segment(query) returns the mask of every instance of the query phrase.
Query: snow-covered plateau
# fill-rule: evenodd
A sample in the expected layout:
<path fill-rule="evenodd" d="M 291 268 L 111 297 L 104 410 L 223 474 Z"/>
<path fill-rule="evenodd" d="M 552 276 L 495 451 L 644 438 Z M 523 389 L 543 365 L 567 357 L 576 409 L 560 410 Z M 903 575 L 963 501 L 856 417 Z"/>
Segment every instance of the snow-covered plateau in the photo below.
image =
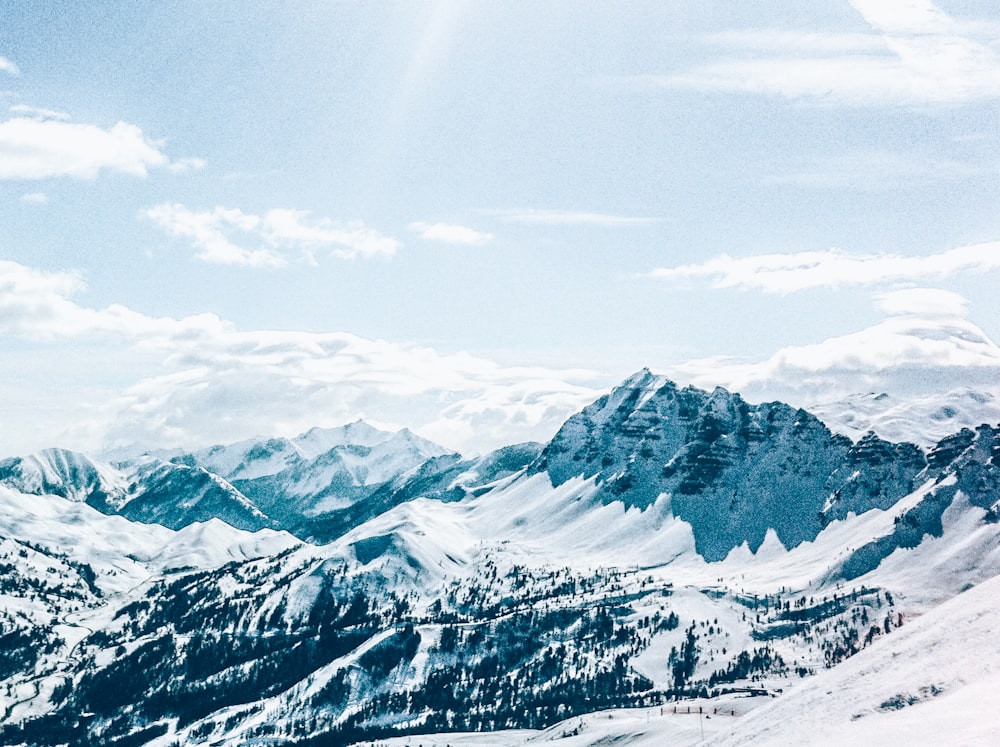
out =
<path fill-rule="evenodd" d="M 0 461 L 0 743 L 31 745 L 240 745 L 791 744 L 996 744 L 1000 739 L 1000 580 L 1000 425 L 976 422 L 971 404 L 961 414 L 968 425 L 930 444 L 885 440 L 871 432 L 840 436 L 807 411 L 776 403 L 752 405 L 724 389 L 702 392 L 641 371 L 567 421 L 549 444 L 518 444 L 467 459 L 404 431 L 388 434 L 362 422 L 288 439 L 261 439 L 189 452 L 159 452 L 109 460 L 55 449 Z"/>

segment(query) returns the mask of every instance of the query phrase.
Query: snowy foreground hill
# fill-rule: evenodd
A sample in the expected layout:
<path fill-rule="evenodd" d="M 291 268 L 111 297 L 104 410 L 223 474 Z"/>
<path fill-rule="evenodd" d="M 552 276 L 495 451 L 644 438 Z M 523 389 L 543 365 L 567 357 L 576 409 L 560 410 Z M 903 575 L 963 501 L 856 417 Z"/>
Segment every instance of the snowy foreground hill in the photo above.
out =
<path fill-rule="evenodd" d="M 391 435 L 361 423 L 287 439 L 265 439 L 198 451 L 148 454 L 113 463 L 56 449 L 0 463 L 0 743 L 41 745 L 322 744 L 838 744 L 868 740 L 891 744 L 996 744 L 1000 722 L 990 704 L 1000 699 L 1000 428 L 984 425 L 952 434 L 930 447 L 837 435 L 811 414 L 777 403 L 752 406 L 730 392 L 683 388 L 643 370 L 566 422 L 550 443 L 513 446 L 468 460 L 404 431 Z"/>

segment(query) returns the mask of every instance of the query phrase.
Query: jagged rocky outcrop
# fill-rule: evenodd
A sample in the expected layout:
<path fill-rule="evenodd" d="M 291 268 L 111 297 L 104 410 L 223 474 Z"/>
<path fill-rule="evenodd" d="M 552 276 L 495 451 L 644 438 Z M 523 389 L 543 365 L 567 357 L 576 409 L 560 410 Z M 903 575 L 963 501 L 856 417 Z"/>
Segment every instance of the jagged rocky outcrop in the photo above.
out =
<path fill-rule="evenodd" d="M 779 403 L 752 404 L 721 388 L 708 392 L 691 387 L 683 388 L 644 369 L 567 421 L 530 468 L 535 472 L 546 471 L 556 487 L 576 475 L 596 479 L 604 502 L 619 500 L 632 507 L 647 508 L 661 496 L 669 496 L 673 513 L 692 525 L 698 551 L 708 560 L 719 560 L 744 542 L 755 552 L 771 528 L 788 548 L 815 538 L 829 521 L 874 508 L 887 508 L 914 489 L 916 477 L 926 468 L 926 458 L 918 446 L 887 443 L 871 433 L 856 443 L 834 433 L 808 412 Z"/>
<path fill-rule="evenodd" d="M 944 534 L 944 514 L 962 496 L 971 506 L 984 510 L 984 521 L 995 523 L 1000 520 L 1000 429 L 984 425 L 975 430 L 965 429 L 941 441 L 927 456 L 928 468 L 922 475 L 933 482 L 915 505 L 896 516 L 892 531 L 869 541 L 853 552 L 840 568 L 839 573 L 843 578 L 851 580 L 871 571 L 896 550 L 916 547 L 928 536 L 938 538 Z"/>

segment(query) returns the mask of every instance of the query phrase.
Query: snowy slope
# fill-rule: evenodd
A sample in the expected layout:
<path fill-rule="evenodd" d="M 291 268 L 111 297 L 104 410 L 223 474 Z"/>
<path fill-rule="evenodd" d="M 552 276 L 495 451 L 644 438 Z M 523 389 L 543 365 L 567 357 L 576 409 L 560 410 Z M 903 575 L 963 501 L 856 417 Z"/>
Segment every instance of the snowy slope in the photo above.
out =
<path fill-rule="evenodd" d="M 389 433 L 359 421 L 337 428 L 311 430 L 293 439 L 276 438 L 251 440 L 227 446 L 217 446 L 190 454 L 173 456 L 174 462 L 204 469 L 226 480 L 269 518 L 267 525 L 287 529 L 301 537 L 328 541 L 367 518 L 366 512 L 359 509 L 373 494 L 419 466 L 440 459 L 458 459 L 444 448 L 416 436 L 406 429 Z M 395 504 L 389 499 L 380 501 L 390 506 Z"/>
<path fill-rule="evenodd" d="M 226 480 L 200 467 L 174 463 L 150 456 L 115 465 L 98 461 L 84 455 L 60 449 L 49 449 L 24 457 L 9 458 L 0 462 L 0 483 L 21 492 L 37 495 L 56 495 L 86 503 L 106 513 L 116 513 L 132 520 L 178 528 L 195 522 L 218 518 L 238 528 L 256 531 L 272 523 L 251 502 Z"/>
<path fill-rule="evenodd" d="M 218 446 L 187 454 L 176 452 L 145 455 L 112 464 L 69 451 L 53 449 L 0 461 L 0 483 L 25 493 L 58 495 L 88 503 L 106 513 L 115 513 L 137 521 L 160 524 L 175 529 L 214 518 L 250 532 L 264 527 L 289 530 L 301 537 L 328 541 L 373 515 L 364 505 L 375 492 L 381 493 L 371 505 L 387 508 L 413 496 L 413 489 L 400 479 L 428 462 L 441 470 L 451 470 L 460 458 L 404 429 L 391 434 L 359 421 L 339 428 L 314 429 L 293 439 L 255 439 L 227 446 Z"/>
<path fill-rule="evenodd" d="M 1000 425 L 1000 388 L 960 388 L 941 394 L 907 397 L 885 393 L 873 393 L 857 394 L 841 400 L 811 404 L 806 408 L 835 431 L 856 440 L 870 431 L 889 441 L 906 441 L 927 447 L 964 428 L 974 428 L 982 424 Z"/>
<path fill-rule="evenodd" d="M 1000 578 L 992 578 L 948 601 L 831 670 L 822 673 L 793 692 L 748 715 L 730 733 L 708 742 L 720 745 L 780 745 L 795 744 L 850 745 L 865 744 L 910 745 L 938 744 L 993 745 L 1000 743 L 1000 719 L 994 711 L 1000 697 Z"/>
<path fill-rule="evenodd" d="M 106 515 L 88 505 L 51 495 L 27 495 L 0 485 L 0 535 L 53 550 L 73 561 L 90 565 L 95 572 L 95 584 L 105 593 L 119 592 L 168 569 L 183 567 L 197 568 L 214 567 L 227 562 L 272 554 L 296 545 L 296 540 L 286 533 L 265 530 L 255 533 L 244 532 L 215 519 L 176 531 L 157 524 L 136 523 L 120 516 Z"/>
<path fill-rule="evenodd" d="M 122 472 L 105 463 L 90 458 L 82 454 L 62 449 L 48 449 L 23 458 L 14 457 L 0 460 L 0 482 L 22 492 L 34 494 L 55 494 L 78 501 L 85 501 L 95 495 L 110 503 L 121 502 L 127 489 L 128 479 Z"/>

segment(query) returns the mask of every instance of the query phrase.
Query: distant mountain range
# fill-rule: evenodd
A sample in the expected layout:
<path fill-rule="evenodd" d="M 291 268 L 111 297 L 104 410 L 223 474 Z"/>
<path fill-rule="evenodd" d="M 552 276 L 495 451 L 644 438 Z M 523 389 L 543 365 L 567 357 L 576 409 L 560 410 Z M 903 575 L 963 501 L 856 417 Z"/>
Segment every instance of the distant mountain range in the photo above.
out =
<path fill-rule="evenodd" d="M 720 703 L 737 695 L 805 691 L 816 674 L 890 644 L 897 628 L 1000 572 L 1000 425 L 959 429 L 930 445 L 837 434 L 809 412 L 779 403 L 751 405 L 730 391 L 683 388 L 644 369 L 568 420 L 549 443 L 513 445 L 481 457 L 464 458 L 405 430 L 390 434 L 364 423 L 187 452 L 156 452 L 112 462 L 58 449 L 0 461 L 0 742 L 12 744 L 339 744 L 437 732 L 544 728 L 606 708 Z M 970 392 L 943 422 L 975 422 L 975 397 Z M 879 410 L 859 401 L 855 423 Z M 996 647 L 981 654 L 1000 665 Z M 962 686 L 958 671 L 947 687 Z"/>
<path fill-rule="evenodd" d="M 404 429 L 396 433 L 383 432 L 361 421 L 338 428 L 314 429 L 294 439 L 274 438 L 248 441 L 191 452 L 163 451 L 109 464 L 69 450 L 49 449 L 27 457 L 0 460 L 0 482 L 28 494 L 52 494 L 87 503 L 106 514 L 118 514 L 134 521 L 159 524 L 174 529 L 215 518 L 248 532 L 266 528 L 284 529 L 307 541 L 328 542 L 356 525 L 414 496 L 437 489 L 441 498 L 456 500 L 477 487 L 476 466 L 490 465 L 490 473 L 508 473 L 521 469 L 537 450 L 533 446 L 511 447 L 485 459 L 467 460 Z M 447 487 L 437 484 L 447 479 Z"/>

